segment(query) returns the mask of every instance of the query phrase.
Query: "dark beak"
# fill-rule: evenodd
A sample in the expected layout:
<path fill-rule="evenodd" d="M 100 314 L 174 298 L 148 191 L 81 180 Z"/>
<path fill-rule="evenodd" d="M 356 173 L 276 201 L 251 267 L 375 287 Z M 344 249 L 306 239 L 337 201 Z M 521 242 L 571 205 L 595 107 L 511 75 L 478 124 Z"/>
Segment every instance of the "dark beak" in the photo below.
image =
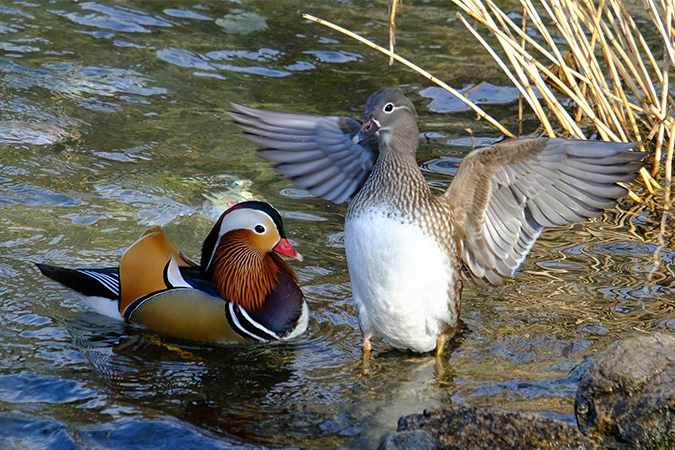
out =
<path fill-rule="evenodd" d="M 355 144 L 359 144 L 361 142 L 365 139 L 377 133 L 380 129 L 380 123 L 375 119 L 371 116 L 365 121 L 360 130 L 352 139 Z"/>

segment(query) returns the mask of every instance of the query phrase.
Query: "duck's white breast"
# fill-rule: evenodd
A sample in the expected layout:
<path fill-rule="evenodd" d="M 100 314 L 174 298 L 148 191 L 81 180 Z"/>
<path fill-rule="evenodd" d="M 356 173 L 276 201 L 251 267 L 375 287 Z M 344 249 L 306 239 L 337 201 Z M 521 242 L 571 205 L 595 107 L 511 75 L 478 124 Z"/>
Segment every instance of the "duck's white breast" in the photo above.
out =
<path fill-rule="evenodd" d="M 369 337 L 376 331 L 382 334 L 391 345 L 420 352 L 433 350 L 436 346 L 436 339 L 447 325 L 455 326 L 458 318 L 454 302 L 460 300 L 448 297 L 456 292 L 454 288 L 460 274 L 455 272 L 446 251 L 432 236 L 424 232 L 420 226 L 388 216 L 384 210 L 372 210 L 347 220 L 345 227 L 345 244 L 354 298 L 359 316 L 359 321 L 365 337 Z"/>

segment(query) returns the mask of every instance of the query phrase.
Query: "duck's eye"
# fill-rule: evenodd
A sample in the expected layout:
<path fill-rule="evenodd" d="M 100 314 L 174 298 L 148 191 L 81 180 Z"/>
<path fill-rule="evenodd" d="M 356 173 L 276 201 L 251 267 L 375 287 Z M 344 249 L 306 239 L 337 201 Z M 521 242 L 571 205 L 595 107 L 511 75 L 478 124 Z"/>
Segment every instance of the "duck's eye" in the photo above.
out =
<path fill-rule="evenodd" d="M 265 227 L 263 225 L 257 224 L 254 229 L 256 233 L 261 234 L 263 234 L 265 231 Z"/>
<path fill-rule="evenodd" d="M 385 113 L 391 113 L 394 109 L 394 104 L 390 102 L 385 105 L 383 109 Z"/>

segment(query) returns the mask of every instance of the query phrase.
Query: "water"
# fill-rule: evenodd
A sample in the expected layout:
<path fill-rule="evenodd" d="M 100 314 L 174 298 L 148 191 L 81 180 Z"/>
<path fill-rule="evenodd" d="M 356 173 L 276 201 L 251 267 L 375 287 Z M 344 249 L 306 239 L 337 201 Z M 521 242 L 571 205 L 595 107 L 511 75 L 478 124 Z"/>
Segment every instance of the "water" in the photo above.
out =
<path fill-rule="evenodd" d="M 418 156 L 436 192 L 446 188 L 457 165 L 475 142 L 487 144 L 500 135 L 417 75 L 399 65 L 386 66 L 386 58 L 324 27 L 301 20 L 300 10 L 340 23 L 384 44 L 387 36 L 387 2 L 166 2 L 6 2 L 0 6 L 0 402 L 0 439 L 17 448 L 374 448 L 383 434 L 394 430 L 399 415 L 465 402 L 546 414 L 572 423 L 576 376 L 569 371 L 618 339 L 670 329 L 675 325 L 672 261 L 675 253 L 657 240 L 658 220 L 646 214 L 623 216 L 613 212 L 605 219 L 545 232 L 512 282 L 497 290 L 466 287 L 462 312 L 465 326 L 446 348 L 442 363 L 436 366 L 431 357 L 393 351 L 376 338 L 373 364 L 365 369 L 360 363 L 361 350 L 341 235 L 346 207 L 307 196 L 261 162 L 225 116 L 229 101 L 285 111 L 361 116 L 367 95 L 385 85 L 399 85 L 418 107 L 423 138 Z M 229 201 L 254 198 L 269 201 L 283 211 L 289 236 L 306 261 L 294 263 L 312 311 L 308 334 L 293 342 L 262 346 L 197 346 L 148 333 L 89 311 L 73 293 L 42 277 L 32 263 L 43 262 L 72 267 L 115 266 L 124 250 L 147 228 L 158 224 L 189 255 L 196 256 L 215 219 Z M 517 105 L 507 81 L 458 22 L 447 2 L 406 2 L 397 28 L 400 52 L 478 100 L 510 129 L 517 130 Z M 538 125 L 526 115 L 526 132 Z"/>

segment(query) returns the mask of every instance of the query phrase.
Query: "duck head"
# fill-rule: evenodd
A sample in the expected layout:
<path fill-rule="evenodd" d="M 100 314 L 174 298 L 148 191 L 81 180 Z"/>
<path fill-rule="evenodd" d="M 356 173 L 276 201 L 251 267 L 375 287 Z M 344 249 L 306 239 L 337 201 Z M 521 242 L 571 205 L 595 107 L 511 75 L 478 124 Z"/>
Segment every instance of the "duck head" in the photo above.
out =
<path fill-rule="evenodd" d="M 413 153 L 417 149 L 419 133 L 417 123 L 417 114 L 413 105 L 400 90 L 388 86 L 372 94 L 367 101 L 363 126 L 353 138 L 353 142 L 357 144 L 370 136 L 378 135 L 380 143 L 380 151 L 382 148 L 413 149 Z M 394 141 L 398 141 L 395 146 Z"/>
<path fill-rule="evenodd" d="M 201 267 L 204 274 L 212 279 L 224 298 L 249 310 L 253 310 L 261 306 L 266 297 L 277 285 L 279 272 L 286 271 L 297 283 L 297 276 L 283 259 L 278 254 L 287 256 L 302 262 L 302 255 L 294 250 L 285 235 L 282 220 L 277 210 L 267 203 L 255 201 L 249 201 L 236 204 L 223 213 L 204 242 L 202 250 Z"/>

